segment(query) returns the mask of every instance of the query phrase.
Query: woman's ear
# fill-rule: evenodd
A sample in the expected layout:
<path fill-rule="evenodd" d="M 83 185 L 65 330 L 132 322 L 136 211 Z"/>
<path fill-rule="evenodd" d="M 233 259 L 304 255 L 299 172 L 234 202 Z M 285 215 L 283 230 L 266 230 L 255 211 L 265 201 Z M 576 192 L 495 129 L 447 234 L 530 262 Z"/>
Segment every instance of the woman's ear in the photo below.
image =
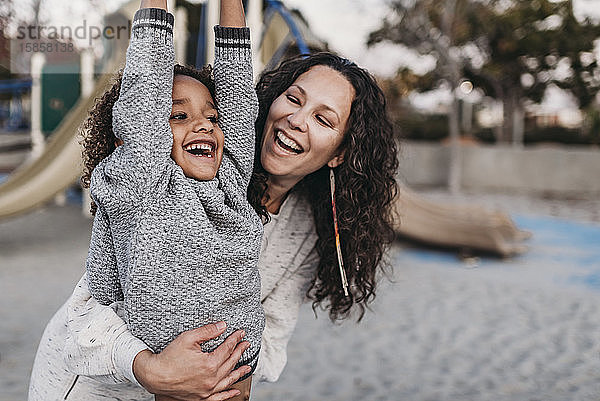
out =
<path fill-rule="evenodd" d="M 330 168 L 334 168 L 338 166 L 343 163 L 344 159 L 344 151 L 343 151 L 338 155 L 334 156 L 327 164 Z"/>
<path fill-rule="evenodd" d="M 115 143 L 116 148 L 117 147 L 123 145 L 124 141 L 118 138 L 117 138 L 114 143 Z"/>

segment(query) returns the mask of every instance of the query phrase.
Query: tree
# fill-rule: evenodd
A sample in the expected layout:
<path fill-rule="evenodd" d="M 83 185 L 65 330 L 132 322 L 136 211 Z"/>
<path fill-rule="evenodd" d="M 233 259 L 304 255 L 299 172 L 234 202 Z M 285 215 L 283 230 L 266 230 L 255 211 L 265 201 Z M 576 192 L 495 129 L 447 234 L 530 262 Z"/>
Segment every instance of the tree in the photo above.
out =
<path fill-rule="evenodd" d="M 12 0 L 3 0 L 0 4 L 0 29 L 4 29 L 5 28 L 8 21 L 11 17 L 13 12 L 12 5 Z"/>
<path fill-rule="evenodd" d="M 456 28 L 456 22 L 460 20 L 460 16 L 464 0 L 447 0 L 441 1 L 427 0 L 415 1 L 411 3 L 399 0 L 392 2 L 391 6 L 396 15 L 395 20 L 385 19 L 381 28 L 369 35 L 368 46 L 384 41 L 402 44 L 410 48 L 414 48 L 422 54 L 433 54 L 438 62 L 431 75 L 439 80 L 447 82 L 451 88 L 452 100 L 448 114 L 448 126 L 451 146 L 450 167 L 448 181 L 450 190 L 454 193 L 458 192 L 460 185 L 460 176 L 461 156 L 459 142 L 460 131 L 459 124 L 459 105 L 456 91 L 460 83 L 464 61 L 455 50 L 459 43 Z"/>
<path fill-rule="evenodd" d="M 8 25 L 13 15 L 12 0 L 3 0 L 0 4 L 0 79 L 5 79 L 10 76 L 9 53 L 9 42 L 5 33 Z"/>
<path fill-rule="evenodd" d="M 587 19 L 579 21 L 574 16 L 571 1 L 527 0 L 455 0 L 455 6 L 450 28 L 443 30 L 444 23 L 449 17 L 438 3 L 431 0 L 416 0 L 410 3 L 402 0 L 393 0 L 392 5 L 395 16 L 384 21 L 381 27 L 370 35 L 369 44 L 385 41 L 402 44 L 423 54 L 433 54 L 437 60 L 436 73 L 440 80 L 448 80 L 450 76 L 446 71 L 451 64 L 439 45 L 448 42 L 450 61 L 454 59 L 460 68 L 459 76 L 470 80 L 487 95 L 502 101 L 504 112 L 503 128 L 499 140 L 510 141 L 514 135 L 515 121 L 521 118 L 525 101 L 540 102 L 549 85 L 554 85 L 573 94 L 583 108 L 591 104 L 600 88 L 598 63 L 594 56 L 594 40 L 600 37 L 600 26 Z"/>

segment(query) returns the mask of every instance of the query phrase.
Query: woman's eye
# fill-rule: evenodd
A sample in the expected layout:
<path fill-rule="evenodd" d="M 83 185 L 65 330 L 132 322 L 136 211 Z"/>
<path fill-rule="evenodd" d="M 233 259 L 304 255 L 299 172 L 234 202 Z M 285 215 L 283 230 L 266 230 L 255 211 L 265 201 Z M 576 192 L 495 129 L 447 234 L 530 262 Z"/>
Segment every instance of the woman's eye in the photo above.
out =
<path fill-rule="evenodd" d="M 317 115 L 316 118 L 318 122 L 330 128 L 332 127 L 332 126 L 327 119 L 326 119 L 320 115 Z"/>
<path fill-rule="evenodd" d="M 209 116 L 208 119 L 211 123 L 215 124 L 218 123 L 218 117 L 216 116 Z"/>
<path fill-rule="evenodd" d="M 299 104 L 300 103 L 298 99 L 295 97 L 291 95 L 286 95 L 287 99 L 291 102 L 295 104 Z"/>
<path fill-rule="evenodd" d="M 172 120 L 182 120 L 186 118 L 187 118 L 187 114 L 183 113 L 178 113 L 173 115 L 169 118 Z"/>

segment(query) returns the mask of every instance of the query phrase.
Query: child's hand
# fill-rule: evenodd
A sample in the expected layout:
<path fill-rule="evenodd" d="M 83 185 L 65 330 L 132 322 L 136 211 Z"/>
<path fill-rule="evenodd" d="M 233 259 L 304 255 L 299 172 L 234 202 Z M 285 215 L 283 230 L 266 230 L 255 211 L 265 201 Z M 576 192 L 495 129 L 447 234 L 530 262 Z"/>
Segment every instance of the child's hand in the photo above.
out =
<path fill-rule="evenodd" d="M 242 2 L 241 0 L 221 0 L 220 16 L 220 20 L 219 25 L 225 27 L 246 27 L 244 12 Z"/>
<path fill-rule="evenodd" d="M 140 9 L 149 8 L 154 8 L 163 9 L 167 11 L 168 11 L 167 6 L 167 0 L 141 0 Z"/>

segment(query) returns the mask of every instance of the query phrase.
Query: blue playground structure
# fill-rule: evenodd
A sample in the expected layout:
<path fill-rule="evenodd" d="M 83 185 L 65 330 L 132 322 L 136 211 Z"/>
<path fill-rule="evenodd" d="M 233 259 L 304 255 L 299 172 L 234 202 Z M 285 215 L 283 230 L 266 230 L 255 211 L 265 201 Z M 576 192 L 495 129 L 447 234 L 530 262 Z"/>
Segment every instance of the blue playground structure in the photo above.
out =
<path fill-rule="evenodd" d="M 311 53 L 295 20 L 289 10 L 278 0 L 266 0 L 267 8 L 264 14 L 264 20 L 266 25 L 273 17 L 273 14 L 276 13 L 280 14 L 288 26 L 298 49 L 300 54 L 309 54 Z"/>
<path fill-rule="evenodd" d="M 290 34 L 281 44 L 265 66 L 268 69 L 273 68 L 279 64 L 291 45 L 296 45 L 299 54 L 310 54 L 311 52 L 306 40 L 298 24 L 297 18 L 293 14 L 280 0 L 264 0 L 263 23 L 264 27 L 268 26 L 276 15 L 280 16 L 287 25 L 290 32 Z M 207 22 L 207 7 L 204 3 L 201 7 L 201 15 L 199 25 L 196 50 L 195 66 L 199 68 L 206 64 Z M 247 7 L 248 0 L 244 0 L 244 7 Z"/>
<path fill-rule="evenodd" d="M 32 83 L 31 79 L 11 79 L 9 80 L 0 80 L 0 95 L 6 94 L 10 94 L 10 99 L 0 102 L 0 128 L 5 131 L 14 131 L 22 129 L 27 129 L 29 126 L 28 120 L 23 111 L 22 99 L 23 95 L 29 93 L 31 89 Z"/>

